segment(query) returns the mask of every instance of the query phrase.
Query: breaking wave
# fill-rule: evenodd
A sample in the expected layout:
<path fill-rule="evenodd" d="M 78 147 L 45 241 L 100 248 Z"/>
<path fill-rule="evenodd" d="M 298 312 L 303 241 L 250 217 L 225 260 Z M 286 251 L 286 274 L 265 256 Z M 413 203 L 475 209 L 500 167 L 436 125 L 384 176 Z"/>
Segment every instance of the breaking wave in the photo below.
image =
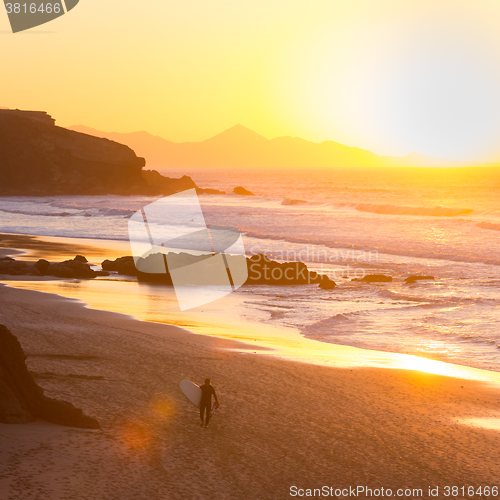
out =
<path fill-rule="evenodd" d="M 500 231 L 500 224 L 496 223 L 482 222 L 480 222 L 475 225 L 478 227 L 484 229 L 491 230 L 495 230 Z"/>
<path fill-rule="evenodd" d="M 411 215 L 418 216 L 451 217 L 473 213 L 472 209 L 449 208 L 440 206 L 432 207 L 416 207 L 408 206 L 386 205 L 367 204 L 361 203 L 354 206 L 355 209 L 359 211 L 387 215 Z"/>

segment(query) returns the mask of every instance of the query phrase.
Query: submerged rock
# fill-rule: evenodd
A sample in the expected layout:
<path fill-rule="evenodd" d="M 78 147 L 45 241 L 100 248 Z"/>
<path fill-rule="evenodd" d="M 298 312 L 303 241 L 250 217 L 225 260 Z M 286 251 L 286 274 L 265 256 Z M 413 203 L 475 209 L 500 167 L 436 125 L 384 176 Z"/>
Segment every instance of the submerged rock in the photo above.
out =
<path fill-rule="evenodd" d="M 336 286 L 336 282 L 335 282 L 326 276 L 322 276 L 321 283 L 320 281 L 319 288 L 326 290 L 330 290 L 335 288 Z"/>
<path fill-rule="evenodd" d="M 234 188 L 233 193 L 239 195 L 250 196 L 254 196 L 254 194 L 243 187 L 241 186 Z"/>
<path fill-rule="evenodd" d="M 409 277 L 405 279 L 405 283 L 408 284 L 412 284 L 420 280 L 433 280 L 435 279 L 434 276 L 409 276 Z"/>
<path fill-rule="evenodd" d="M 125 256 L 116 259 L 113 261 L 107 259 L 102 262 L 101 266 L 104 271 L 109 271 L 116 272 L 121 275 L 137 276 L 137 270 L 135 266 L 134 259 L 132 256 Z"/>

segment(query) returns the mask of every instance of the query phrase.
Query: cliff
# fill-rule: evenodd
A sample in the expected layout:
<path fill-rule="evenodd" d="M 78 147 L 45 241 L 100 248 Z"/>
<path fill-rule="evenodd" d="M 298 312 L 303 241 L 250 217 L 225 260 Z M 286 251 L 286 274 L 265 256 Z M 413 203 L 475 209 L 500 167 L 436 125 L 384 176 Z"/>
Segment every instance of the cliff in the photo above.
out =
<path fill-rule="evenodd" d="M 94 419 L 83 414 L 82 410 L 75 407 L 70 403 L 49 398 L 45 396 L 43 390 L 36 384 L 26 366 L 26 357 L 18 340 L 4 325 L 0 325 L 0 423 L 17 424 L 27 423 L 39 418 L 62 425 L 82 428 L 99 429 L 99 423 Z"/>
<path fill-rule="evenodd" d="M 127 146 L 105 139 L 95 137 L 56 126 L 53 118 L 43 112 L 12 110 L 0 110 L 0 195 L 19 195 L 92 194 L 124 194 L 131 190 L 139 190 L 148 185 L 141 175 L 145 160 L 139 157 Z"/>

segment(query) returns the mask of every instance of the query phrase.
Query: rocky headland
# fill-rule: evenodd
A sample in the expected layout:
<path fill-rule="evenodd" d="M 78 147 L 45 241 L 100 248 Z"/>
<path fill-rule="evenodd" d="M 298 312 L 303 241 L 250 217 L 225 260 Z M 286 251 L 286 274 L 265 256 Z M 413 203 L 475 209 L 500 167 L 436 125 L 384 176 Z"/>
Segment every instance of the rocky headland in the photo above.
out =
<path fill-rule="evenodd" d="M 188 175 L 177 179 L 166 177 L 154 170 L 143 170 L 147 160 L 137 156 L 130 147 L 111 140 L 94 136 L 57 126 L 54 119 L 47 112 L 0 109 L 0 196 L 100 195 L 107 194 L 130 195 L 146 195 L 150 196 L 167 195 L 193 188 L 201 194 L 223 194 L 222 190 L 200 189 Z"/>

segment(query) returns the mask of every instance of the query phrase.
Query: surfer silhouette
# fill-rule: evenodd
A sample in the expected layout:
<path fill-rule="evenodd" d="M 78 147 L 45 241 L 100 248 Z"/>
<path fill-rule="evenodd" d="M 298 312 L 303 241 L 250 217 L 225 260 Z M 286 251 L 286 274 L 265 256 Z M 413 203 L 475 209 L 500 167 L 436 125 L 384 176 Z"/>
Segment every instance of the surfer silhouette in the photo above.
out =
<path fill-rule="evenodd" d="M 200 404 L 200 411 L 201 427 L 204 423 L 204 415 L 206 411 L 206 421 L 205 426 L 208 427 L 209 421 L 211 416 L 212 398 L 212 394 L 215 399 L 215 406 L 218 407 L 219 405 L 217 396 L 214 388 L 211 384 L 210 378 L 206 378 L 204 385 L 200 386 L 202 393 Z"/>

